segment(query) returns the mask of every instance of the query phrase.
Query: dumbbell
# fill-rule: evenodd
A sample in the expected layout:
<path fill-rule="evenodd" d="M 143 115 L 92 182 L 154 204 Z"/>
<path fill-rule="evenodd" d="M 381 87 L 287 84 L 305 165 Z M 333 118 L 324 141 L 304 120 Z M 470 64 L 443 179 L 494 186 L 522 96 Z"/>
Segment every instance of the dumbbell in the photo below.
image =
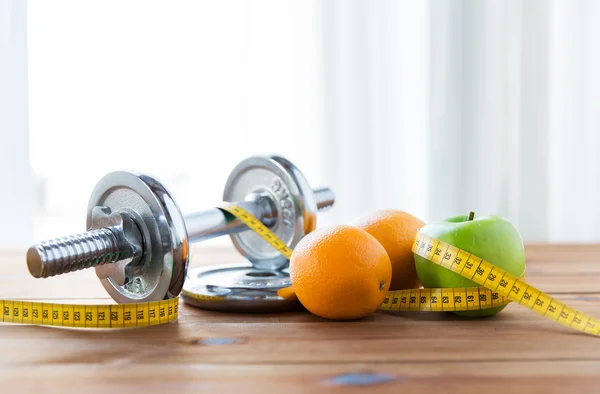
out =
<path fill-rule="evenodd" d="M 29 270 L 34 277 L 43 278 L 93 267 L 109 295 L 119 303 L 148 302 L 178 297 L 184 284 L 189 258 L 189 244 L 223 235 L 230 234 L 236 249 L 250 261 L 240 266 L 248 278 L 261 278 L 285 271 L 288 261 L 233 215 L 216 208 L 183 216 L 169 191 L 156 179 L 148 175 L 122 171 L 108 173 L 96 185 L 89 201 L 87 213 L 87 233 L 37 243 L 30 247 L 26 257 Z M 312 189 L 300 171 L 282 156 L 251 156 L 239 163 L 227 179 L 223 199 L 243 208 L 262 222 L 292 249 L 303 236 L 316 228 L 316 211 L 333 205 L 335 197 L 329 188 Z M 217 287 L 229 283 L 205 268 L 204 275 L 217 281 Z M 239 284 L 236 276 L 230 284 L 235 287 Z"/>

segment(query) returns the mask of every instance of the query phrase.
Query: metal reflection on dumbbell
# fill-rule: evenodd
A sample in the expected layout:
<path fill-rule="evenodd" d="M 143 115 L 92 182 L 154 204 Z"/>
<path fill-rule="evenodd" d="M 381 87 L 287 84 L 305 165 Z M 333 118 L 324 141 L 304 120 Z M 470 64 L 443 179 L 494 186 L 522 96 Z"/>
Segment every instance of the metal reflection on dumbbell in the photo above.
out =
<path fill-rule="evenodd" d="M 280 157 L 252 157 L 238 164 L 227 180 L 223 200 L 228 201 L 246 201 L 238 205 L 260 220 L 281 240 L 291 249 L 308 233 L 316 228 L 316 212 L 334 204 L 334 196 L 330 189 L 311 189 L 303 174 L 289 161 Z M 197 268 L 189 271 L 182 294 L 184 302 L 206 309 L 249 312 L 254 311 L 276 311 L 290 309 L 297 306 L 297 301 L 284 299 L 276 294 L 279 289 L 290 286 L 288 260 L 253 231 L 235 232 L 227 230 L 221 233 L 230 233 L 235 246 L 240 253 L 250 261 L 233 265 Z M 226 225 L 221 222 L 220 229 Z"/>
<path fill-rule="evenodd" d="M 189 248 L 184 221 L 179 209 L 169 192 L 159 181 L 147 175 L 118 171 L 106 175 L 97 184 L 92 193 L 88 204 L 87 221 L 88 232 L 38 243 L 30 247 L 27 253 L 27 263 L 30 273 L 35 277 L 48 277 L 94 267 L 102 284 L 112 298 L 119 303 L 146 302 L 167 299 L 179 296 L 187 271 Z"/>
<path fill-rule="evenodd" d="M 122 172 L 115 172 L 105 176 L 94 189 L 88 207 L 88 233 L 44 242 L 32 246 L 27 253 L 28 268 L 34 277 L 48 277 L 95 266 L 104 288 L 119 303 L 161 300 L 177 296 L 181 291 L 188 263 L 189 243 L 226 234 L 240 233 L 248 229 L 241 221 L 216 208 L 183 217 L 173 198 L 164 186 L 151 176 Z M 277 156 L 247 158 L 236 167 L 229 178 L 224 197 L 243 195 L 244 202 L 237 203 L 281 236 L 291 248 L 308 232 L 314 229 L 316 208 L 333 205 L 333 195 L 329 189 L 311 190 L 303 176 L 289 161 Z M 257 270 L 256 277 L 284 268 L 288 262 L 251 237 L 233 238 L 237 248 L 251 261 L 251 265 L 239 265 L 239 272 L 248 269 Z M 229 309 L 227 296 L 223 298 L 222 309 Z M 208 283 L 208 289 L 221 286 Z M 215 277 L 214 272 L 206 275 L 207 279 Z M 270 291 L 265 291 L 265 297 L 270 297 Z M 232 289 L 238 284 L 231 282 Z"/>
<path fill-rule="evenodd" d="M 257 270 L 250 262 L 245 263 L 221 265 L 217 267 L 211 266 L 197 268 L 190 270 L 186 279 L 182 293 L 183 300 L 188 304 L 205 309 L 230 312 L 276 312 L 292 310 L 300 306 L 297 300 L 278 296 L 278 290 L 291 286 L 288 268 L 271 271 Z"/>

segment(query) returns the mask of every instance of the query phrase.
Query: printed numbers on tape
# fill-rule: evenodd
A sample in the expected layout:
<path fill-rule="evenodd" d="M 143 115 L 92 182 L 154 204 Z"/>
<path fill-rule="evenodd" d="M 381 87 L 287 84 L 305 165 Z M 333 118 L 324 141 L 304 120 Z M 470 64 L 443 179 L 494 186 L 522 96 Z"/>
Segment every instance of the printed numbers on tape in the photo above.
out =
<path fill-rule="evenodd" d="M 489 262 L 440 240 L 423 235 L 418 233 L 413 246 L 413 252 L 418 255 L 436 264 L 453 271 L 464 277 L 509 300 L 525 307 L 545 317 L 571 328 L 596 336 L 600 336 L 600 321 L 588 315 L 574 309 L 515 276 L 495 266 Z M 435 253 L 436 249 L 450 253 L 449 258 L 442 258 L 440 253 Z"/>
<path fill-rule="evenodd" d="M 177 320 L 178 312 L 178 297 L 168 300 L 144 303 L 109 305 L 69 304 L 33 302 L 22 300 L 0 300 L 0 307 L 1 313 L 0 322 L 22 324 L 54 326 L 85 328 L 125 328 L 149 326 L 168 323 Z"/>

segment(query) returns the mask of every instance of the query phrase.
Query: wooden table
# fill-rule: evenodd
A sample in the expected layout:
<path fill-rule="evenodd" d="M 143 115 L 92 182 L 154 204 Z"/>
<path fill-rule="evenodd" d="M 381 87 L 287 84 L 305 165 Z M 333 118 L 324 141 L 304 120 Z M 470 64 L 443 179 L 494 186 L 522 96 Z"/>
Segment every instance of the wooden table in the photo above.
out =
<path fill-rule="evenodd" d="M 329 322 L 305 312 L 257 315 L 215 313 L 189 307 L 182 303 L 178 323 L 140 329 L 90 330 L 0 324 L 0 393 L 35 392 L 87 393 L 102 392 L 152 393 L 255 392 L 355 391 L 409 393 L 465 393 L 498 392 L 506 393 L 600 392 L 600 338 L 577 333 L 541 317 L 517 305 L 511 305 L 497 317 L 478 320 L 468 320 L 437 313 L 378 314 L 357 322 Z M 527 249 L 527 280 L 570 305 L 600 318 L 600 245 L 580 246 L 529 245 Z M 96 301 L 107 296 L 92 270 L 45 280 L 35 280 L 28 275 L 22 251 L 0 251 L 0 298 L 33 298 Z M 231 249 L 194 249 L 194 264 L 234 262 L 238 259 Z"/>

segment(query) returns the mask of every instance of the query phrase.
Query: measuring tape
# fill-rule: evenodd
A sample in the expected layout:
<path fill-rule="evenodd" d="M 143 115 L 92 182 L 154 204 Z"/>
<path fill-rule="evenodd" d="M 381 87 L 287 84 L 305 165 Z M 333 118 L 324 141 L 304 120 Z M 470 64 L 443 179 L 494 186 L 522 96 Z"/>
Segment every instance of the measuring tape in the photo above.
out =
<path fill-rule="evenodd" d="M 149 326 L 173 322 L 177 320 L 178 314 L 179 297 L 167 300 L 143 303 L 119 304 L 114 305 L 82 304 L 70 304 L 35 302 L 24 300 L 0 300 L 0 323 L 7 323 L 84 328 L 128 328 Z M 292 250 L 280 240 L 265 226 L 243 209 L 231 204 L 226 204 L 222 208 L 240 219 L 287 258 L 291 257 Z M 191 296 L 210 300 L 219 301 L 222 297 L 206 297 L 190 294 Z"/>
<path fill-rule="evenodd" d="M 10 323 L 83 328 L 125 328 L 149 326 L 168 323 L 177 320 L 178 312 L 178 297 L 168 300 L 142 303 L 107 305 L 62 304 L 8 300 L 0 300 L 1 313 L 0 322 Z"/>
<path fill-rule="evenodd" d="M 179 297 L 167 300 L 143 303 L 119 304 L 115 305 L 46 303 L 23 300 L 0 300 L 0 323 L 7 323 L 84 328 L 128 328 L 149 326 L 173 322 L 177 320 L 178 314 Z M 243 209 L 231 204 L 227 204 L 222 208 L 240 219 L 287 258 L 291 257 L 292 250 L 280 240 L 265 226 Z M 207 297 L 190 294 L 195 297 L 210 300 L 219 301 L 222 297 Z"/>
<path fill-rule="evenodd" d="M 563 325 L 593 335 L 600 336 L 600 321 L 570 307 L 513 275 L 476 256 L 440 240 L 418 233 L 412 248 L 413 253 L 454 272 L 480 285 L 482 287 L 409 289 L 389 292 L 379 309 L 386 311 L 425 311 L 436 312 L 480 310 L 505 305 L 510 302 L 515 302 Z M 86 328 L 117 328 L 140 327 L 168 323 L 177 320 L 179 298 L 168 300 L 144 303 L 108 305 L 59 304 L 9 300 L 0 300 L 1 313 L 0 322 L 11 323 Z M 224 204 L 219 208 L 235 216 L 287 258 L 291 258 L 292 250 L 262 223 L 242 208 L 232 204 Z M 287 294 L 292 297 L 293 291 L 288 288 Z"/>
<path fill-rule="evenodd" d="M 480 310 L 505 305 L 510 302 L 514 302 L 563 325 L 596 336 L 600 336 L 600 321 L 568 306 L 527 283 L 523 279 L 513 275 L 476 256 L 440 240 L 424 235 L 419 232 L 412 247 L 414 253 L 436 264 L 452 271 L 480 285 L 482 287 L 460 288 L 432 288 L 389 291 L 379 309 L 387 311 L 424 311 L 435 312 Z M 272 246 L 289 259 L 292 251 L 257 219 L 243 209 L 230 204 L 219 207 L 240 219 Z"/>
<path fill-rule="evenodd" d="M 600 336 L 600 320 L 594 318 L 568 306 L 517 277 L 476 256 L 440 240 L 418 233 L 412 248 L 414 253 L 434 263 L 452 271 L 488 289 L 541 315 L 573 329 L 590 334 Z M 383 307 L 393 311 L 389 298 Z"/>
<path fill-rule="evenodd" d="M 291 257 L 293 251 L 282 241 L 267 227 L 259 220 L 242 208 L 233 204 L 227 203 L 218 207 L 218 208 L 231 214 L 242 221 L 245 224 L 289 260 Z"/>
<path fill-rule="evenodd" d="M 405 311 L 438 312 L 472 311 L 497 307 L 506 305 L 511 302 L 507 297 L 503 297 L 498 293 L 483 287 L 471 287 L 469 288 L 433 288 L 400 290 L 388 292 L 384 301 L 379 309 L 389 311 Z"/>
<path fill-rule="evenodd" d="M 486 309 L 505 305 L 511 302 L 506 298 L 484 287 L 474 287 L 470 288 L 445 288 L 423 289 L 412 289 L 389 292 L 380 309 L 384 310 L 405 311 L 468 311 Z M 292 250 L 267 228 L 264 224 L 242 208 L 232 204 L 224 204 L 219 208 L 233 215 L 239 219 L 287 258 L 291 258 Z M 285 298 L 295 296 L 291 287 L 279 291 L 279 295 Z"/>

